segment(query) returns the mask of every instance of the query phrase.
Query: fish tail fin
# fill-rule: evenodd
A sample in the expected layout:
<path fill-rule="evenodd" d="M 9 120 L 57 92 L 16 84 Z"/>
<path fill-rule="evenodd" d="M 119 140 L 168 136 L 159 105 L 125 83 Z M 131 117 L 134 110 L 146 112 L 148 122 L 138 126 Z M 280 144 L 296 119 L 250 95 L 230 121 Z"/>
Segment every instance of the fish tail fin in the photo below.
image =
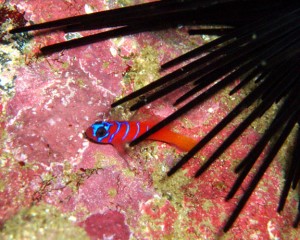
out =
<path fill-rule="evenodd" d="M 196 145 L 198 141 L 196 139 L 182 135 L 183 134 L 176 133 L 166 128 L 165 128 L 151 135 L 148 139 L 164 142 L 175 146 L 181 150 L 184 151 L 188 152 L 190 150 Z"/>

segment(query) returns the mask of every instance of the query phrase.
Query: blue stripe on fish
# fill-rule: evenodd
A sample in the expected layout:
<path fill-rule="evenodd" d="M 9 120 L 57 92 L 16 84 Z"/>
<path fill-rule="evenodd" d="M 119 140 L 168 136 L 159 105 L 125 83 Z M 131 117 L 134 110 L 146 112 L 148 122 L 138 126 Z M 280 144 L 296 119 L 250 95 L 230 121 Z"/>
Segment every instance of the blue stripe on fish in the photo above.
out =
<path fill-rule="evenodd" d="M 111 136 L 108 142 L 111 143 L 115 135 L 119 132 L 121 127 L 121 123 L 117 121 L 115 121 L 117 125 L 117 130 L 112 134 L 111 135 Z"/>
<path fill-rule="evenodd" d="M 137 130 L 135 135 L 133 139 L 134 141 L 138 135 L 140 131 L 140 122 L 136 122 Z"/>
<path fill-rule="evenodd" d="M 122 138 L 123 141 L 127 136 L 129 132 L 130 128 L 129 124 L 127 121 L 122 123 L 126 125 L 126 130 L 125 134 Z"/>

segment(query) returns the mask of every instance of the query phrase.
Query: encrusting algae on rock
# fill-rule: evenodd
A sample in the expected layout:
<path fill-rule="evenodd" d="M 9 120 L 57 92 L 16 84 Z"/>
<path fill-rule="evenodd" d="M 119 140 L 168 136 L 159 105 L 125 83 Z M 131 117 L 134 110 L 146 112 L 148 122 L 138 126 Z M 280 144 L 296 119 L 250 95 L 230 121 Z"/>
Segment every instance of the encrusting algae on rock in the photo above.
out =
<path fill-rule="evenodd" d="M 234 162 L 239 161 L 245 154 L 245 148 L 259 137 L 254 128 L 250 129 L 199 179 L 193 179 L 194 172 L 209 156 L 216 145 L 210 145 L 202 151 L 171 178 L 163 179 L 167 172 L 180 158 L 175 149 L 167 145 L 155 141 L 147 142 L 129 149 L 129 154 L 137 171 L 130 171 L 112 146 L 102 146 L 90 143 L 82 137 L 82 133 L 91 123 L 108 117 L 114 120 L 129 120 L 133 116 L 128 112 L 127 103 L 111 111 L 110 104 L 121 96 L 141 87 L 159 77 L 159 65 L 199 45 L 202 41 L 199 36 L 190 37 L 184 27 L 172 30 L 143 33 L 106 41 L 68 50 L 42 57 L 28 65 L 19 59 L 22 64 L 15 66 L 8 79 L 12 79 L 12 93 L 2 106 L 7 114 L 2 120 L 6 125 L 10 122 L 9 127 L 3 126 L 4 142 L 2 149 L 8 147 L 9 154 L 2 153 L 4 173 L 0 173 L 6 181 L 0 182 L 0 194 L 5 197 L 0 207 L 3 226 L 1 236 L 5 239 L 9 236 L 17 237 L 22 235 L 22 228 L 32 238 L 36 236 L 36 228 L 47 233 L 47 217 L 50 221 L 48 229 L 52 229 L 54 219 L 72 233 L 79 231 L 76 235 L 59 235 L 66 239 L 83 239 L 87 237 L 75 224 L 83 226 L 88 234 L 94 238 L 139 239 L 147 238 L 152 239 L 213 239 L 219 236 L 219 232 L 235 204 L 235 200 L 225 204 L 224 198 L 235 178 L 232 170 Z M 249 237 L 266 239 L 271 236 L 268 231 L 267 226 L 273 227 L 272 236 L 290 238 L 299 234 L 299 229 L 291 229 L 287 219 L 292 219 L 291 215 L 282 217 L 273 211 L 276 206 L 278 198 L 278 176 L 281 170 L 277 164 L 273 172 L 265 174 L 266 181 L 260 193 L 252 196 L 251 203 L 240 216 L 233 229 L 222 238 L 241 239 Z M 14 0 L 8 2 L 15 4 L 20 12 L 24 12 L 27 19 L 35 23 L 44 22 L 85 13 L 87 4 L 98 11 L 120 6 L 109 1 L 88 1 L 77 0 L 75 4 L 70 1 L 44 1 L 36 0 L 26 1 Z M 184 116 L 184 120 L 177 120 L 171 129 L 189 136 L 202 137 L 237 103 L 238 97 L 224 97 L 225 94 L 217 94 L 200 106 Z M 37 34 L 29 40 L 29 44 L 37 48 L 57 42 L 65 41 L 67 36 L 62 32 L 57 31 L 49 35 Z M 176 110 L 172 105 L 172 97 L 166 97 L 146 107 L 151 110 L 151 114 L 164 118 Z M 41 193 L 31 208 L 27 209 L 31 204 L 32 194 Z M 216 138 L 219 144 L 230 131 L 225 131 Z M 267 190 L 273 198 L 261 197 Z M 67 214 L 62 214 L 56 209 L 60 209 Z M 182 95 L 179 90 L 173 94 Z M 37 235 L 43 239 L 44 235 Z M 292 200 L 290 206 L 296 201 Z"/>
<path fill-rule="evenodd" d="M 38 205 L 23 209 L 12 218 L 5 223 L 2 230 L 0 234 L 2 240 L 22 240 L 26 239 L 37 240 L 62 239 L 68 240 L 77 239 L 87 240 L 90 239 L 87 235 L 84 229 L 75 225 L 76 217 L 61 213 L 57 208 L 46 204 Z"/>

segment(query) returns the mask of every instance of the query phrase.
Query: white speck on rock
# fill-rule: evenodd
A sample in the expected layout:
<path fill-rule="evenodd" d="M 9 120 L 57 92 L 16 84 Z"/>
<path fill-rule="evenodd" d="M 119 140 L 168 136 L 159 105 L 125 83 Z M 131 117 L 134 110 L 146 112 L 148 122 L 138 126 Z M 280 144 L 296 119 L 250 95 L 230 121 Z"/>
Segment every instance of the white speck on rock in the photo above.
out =
<path fill-rule="evenodd" d="M 84 7 L 86 13 L 89 14 L 94 13 L 94 7 L 88 4 L 85 4 Z"/>
<path fill-rule="evenodd" d="M 114 47 L 110 47 L 110 52 L 113 57 L 116 57 L 117 55 L 117 51 Z"/>
<path fill-rule="evenodd" d="M 56 122 L 55 121 L 55 120 L 51 118 L 47 120 L 47 122 L 50 126 L 54 126 Z"/>

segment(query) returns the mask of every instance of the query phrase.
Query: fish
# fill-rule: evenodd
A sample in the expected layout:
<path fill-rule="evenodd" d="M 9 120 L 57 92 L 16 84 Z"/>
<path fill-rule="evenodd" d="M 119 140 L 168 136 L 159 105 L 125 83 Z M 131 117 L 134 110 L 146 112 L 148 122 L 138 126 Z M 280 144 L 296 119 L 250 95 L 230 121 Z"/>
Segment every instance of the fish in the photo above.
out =
<path fill-rule="evenodd" d="M 126 145 L 147 131 L 156 123 L 152 121 L 97 121 L 88 128 L 85 132 L 85 137 L 92 142 L 102 144 L 110 144 L 122 152 Z M 149 136 L 146 140 L 152 140 L 166 143 L 171 145 L 183 151 L 187 152 L 197 144 L 197 140 L 172 131 L 167 127 L 166 127 Z"/>

